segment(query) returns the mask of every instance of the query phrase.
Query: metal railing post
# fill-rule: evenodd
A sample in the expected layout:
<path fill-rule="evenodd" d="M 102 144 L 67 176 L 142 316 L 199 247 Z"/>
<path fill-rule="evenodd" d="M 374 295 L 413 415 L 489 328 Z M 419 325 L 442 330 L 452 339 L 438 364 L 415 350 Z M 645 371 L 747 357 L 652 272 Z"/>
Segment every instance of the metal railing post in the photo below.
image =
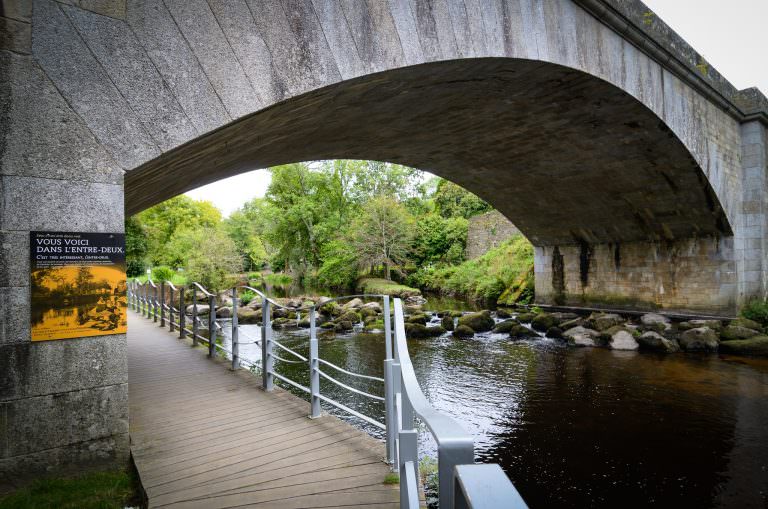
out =
<path fill-rule="evenodd" d="M 153 322 L 157 323 L 158 319 L 158 291 L 157 286 L 153 284 L 152 283 L 153 289 L 153 307 L 152 312 Z"/>
<path fill-rule="evenodd" d="M 396 456 L 395 451 L 397 431 L 397 421 L 394 420 L 395 410 L 393 379 L 393 359 L 389 358 L 384 360 L 384 381 L 385 403 L 386 450 L 387 461 L 392 469 L 396 468 L 395 462 Z"/>
<path fill-rule="evenodd" d="M 438 472 L 439 484 L 438 489 L 439 507 L 453 508 L 455 489 L 455 468 L 457 465 L 470 464 L 474 464 L 474 442 L 470 439 L 464 440 L 453 440 L 442 443 L 438 448 Z"/>
<path fill-rule="evenodd" d="M 262 349 L 262 383 L 264 391 L 272 391 L 274 386 L 274 381 L 272 373 L 273 369 L 272 347 L 271 340 L 272 331 L 271 324 L 271 316 L 270 303 L 265 297 L 262 302 L 262 333 L 261 337 Z"/>
<path fill-rule="evenodd" d="M 174 324 L 174 316 L 173 318 L 174 310 L 174 290 L 173 286 L 169 286 L 169 293 L 170 291 L 169 298 L 169 332 L 174 332 L 175 329 Z"/>
<path fill-rule="evenodd" d="M 216 357 L 216 311 L 215 313 L 216 299 L 212 294 L 209 298 L 209 318 L 208 322 L 209 348 L 209 352 L 208 356 L 212 358 Z"/>
<path fill-rule="evenodd" d="M 192 323 L 193 343 L 193 347 L 196 347 L 198 344 L 198 339 L 199 329 L 197 307 L 197 291 L 196 287 L 192 286 L 193 292 L 193 306 Z"/>
<path fill-rule="evenodd" d="M 313 305 L 310 310 L 310 379 L 311 401 L 311 418 L 317 418 L 321 416 L 320 391 L 319 356 L 319 348 L 316 329 L 316 310 Z"/>
<path fill-rule="evenodd" d="M 165 282 L 163 281 L 160 285 L 160 327 L 165 327 Z"/>
<path fill-rule="evenodd" d="M 181 287 L 179 290 L 179 338 L 186 338 L 186 318 L 185 295 L 185 288 Z"/>
<path fill-rule="evenodd" d="M 408 429 L 399 432 L 399 438 L 400 505 L 401 509 L 415 509 L 419 508 L 418 491 L 419 478 L 418 467 L 418 448 L 417 431 L 413 429 Z M 451 507 L 442 505 L 442 496 L 439 508 L 447 509 Z"/>
<path fill-rule="evenodd" d="M 146 283 L 144 283 L 143 288 L 143 308 L 141 314 L 147 318 L 149 318 L 148 305 L 148 289 L 149 285 Z"/>
<path fill-rule="evenodd" d="M 232 291 L 232 311 L 231 336 L 232 344 L 231 348 L 232 356 L 232 370 L 238 370 L 240 365 L 239 352 L 239 330 L 237 309 L 238 303 L 238 294 L 236 286 Z"/>
<path fill-rule="evenodd" d="M 391 323 L 390 308 L 390 303 L 389 296 L 384 296 L 383 299 L 384 327 L 385 325 L 385 351 L 386 359 L 393 359 L 392 333 Z"/>

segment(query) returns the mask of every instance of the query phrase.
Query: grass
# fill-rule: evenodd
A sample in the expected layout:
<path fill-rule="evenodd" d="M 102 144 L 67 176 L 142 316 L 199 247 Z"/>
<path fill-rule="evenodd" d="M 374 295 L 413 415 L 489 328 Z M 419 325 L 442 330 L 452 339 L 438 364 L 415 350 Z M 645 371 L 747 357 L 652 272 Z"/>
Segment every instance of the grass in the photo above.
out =
<path fill-rule="evenodd" d="M 136 478 L 131 472 L 123 471 L 113 471 L 111 472 L 98 472 L 67 479 L 50 479 L 38 480 L 28 486 L 0 499 L 0 509 L 122 509 L 127 507 L 140 505 L 140 499 L 138 495 L 138 482 Z"/>
<path fill-rule="evenodd" d="M 263 275 L 263 279 L 266 284 L 273 286 L 286 286 L 290 285 L 293 281 L 293 277 L 287 274 L 281 273 L 273 273 L 269 274 Z"/>
<path fill-rule="evenodd" d="M 170 280 L 170 282 L 176 286 L 183 286 L 188 283 L 187 279 L 183 274 L 179 273 L 174 273 Z M 146 274 L 136 277 L 130 277 L 129 280 L 137 279 L 142 283 L 146 283 L 147 279 L 147 275 Z M 158 282 L 153 279 L 156 283 Z"/>
<path fill-rule="evenodd" d="M 384 479 L 383 484 L 388 485 L 394 485 L 399 484 L 400 480 L 399 478 L 399 474 L 395 473 L 389 473 L 385 475 Z"/>
<path fill-rule="evenodd" d="M 421 293 L 418 289 L 397 283 L 390 280 L 378 278 L 363 278 L 358 281 L 357 285 L 358 291 L 367 294 L 380 294 L 403 298 L 415 295 L 420 295 Z"/>

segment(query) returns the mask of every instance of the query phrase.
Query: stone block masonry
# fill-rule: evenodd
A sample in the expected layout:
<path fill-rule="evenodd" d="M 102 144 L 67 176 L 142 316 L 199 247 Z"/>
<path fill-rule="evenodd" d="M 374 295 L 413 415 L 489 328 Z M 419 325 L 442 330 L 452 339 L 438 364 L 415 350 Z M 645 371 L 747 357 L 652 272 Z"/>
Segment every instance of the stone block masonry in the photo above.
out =
<path fill-rule="evenodd" d="M 466 259 L 473 259 L 481 256 L 491 249 L 496 247 L 513 235 L 521 232 L 505 217 L 499 211 L 491 211 L 484 214 L 471 217 L 469 221 L 465 254 Z"/>

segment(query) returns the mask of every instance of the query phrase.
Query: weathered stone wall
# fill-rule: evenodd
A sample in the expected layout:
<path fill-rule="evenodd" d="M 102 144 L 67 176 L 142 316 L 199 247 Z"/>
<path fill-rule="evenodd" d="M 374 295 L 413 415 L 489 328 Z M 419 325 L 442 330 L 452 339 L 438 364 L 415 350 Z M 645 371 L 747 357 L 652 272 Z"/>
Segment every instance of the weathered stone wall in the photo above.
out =
<path fill-rule="evenodd" d="M 30 313 L 29 232 L 35 230 L 106 232 L 123 232 L 123 172 L 35 61 L 30 53 L 29 28 L 31 9 L 25 2 L 2 2 L 4 15 L 14 18 L 0 18 L 0 23 L 24 25 L 14 33 L 27 34 L 10 40 L 0 37 L 0 222 L 0 492 L 45 474 L 74 473 L 81 469 L 128 464 L 128 400 L 126 336 L 122 335 L 34 343 L 30 342 Z"/>
<path fill-rule="evenodd" d="M 535 247 L 536 301 L 542 303 L 581 306 L 602 306 L 612 308 L 643 309 L 670 309 L 698 313 L 733 314 L 736 306 L 738 279 L 732 238 L 707 238 L 668 242 L 644 242 L 638 243 L 543 247 Z"/>
<path fill-rule="evenodd" d="M 469 219 L 465 257 L 468 259 L 474 259 L 484 254 L 491 249 L 497 246 L 512 236 L 521 232 L 512 223 L 499 212 L 494 210 L 480 215 L 474 216 Z"/>

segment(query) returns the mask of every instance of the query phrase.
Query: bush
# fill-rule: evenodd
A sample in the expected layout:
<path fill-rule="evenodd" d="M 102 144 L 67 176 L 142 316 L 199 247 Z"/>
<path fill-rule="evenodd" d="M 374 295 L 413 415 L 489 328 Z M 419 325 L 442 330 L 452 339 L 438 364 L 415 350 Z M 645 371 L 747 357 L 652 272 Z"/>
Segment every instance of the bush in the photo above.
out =
<path fill-rule="evenodd" d="M 262 276 L 261 272 L 249 272 L 247 276 L 248 280 L 251 281 L 256 280 L 261 281 L 262 277 Z"/>
<path fill-rule="evenodd" d="M 358 282 L 357 287 L 360 292 L 366 294 L 370 294 L 389 295 L 395 297 L 406 298 L 410 296 L 420 295 L 421 293 L 418 289 L 399 284 L 389 280 L 377 278 L 363 278 Z"/>
<path fill-rule="evenodd" d="M 741 316 L 748 319 L 753 320 L 759 323 L 763 326 L 768 326 L 768 301 L 755 299 L 748 302 L 741 310 Z"/>
<path fill-rule="evenodd" d="M 240 294 L 240 303 L 243 305 L 247 305 L 255 298 L 257 294 L 249 290 L 246 290 Z"/>
<path fill-rule="evenodd" d="M 409 277 L 408 283 L 429 291 L 495 302 L 503 292 L 529 271 L 533 265 L 533 246 L 521 235 L 517 235 L 476 259 L 470 260 L 455 266 L 430 265 L 423 267 Z M 524 298 L 531 299 L 529 291 Z"/>
<path fill-rule="evenodd" d="M 293 277 L 287 274 L 281 273 L 273 273 L 269 274 L 263 275 L 263 279 L 266 284 L 273 286 L 286 286 L 290 285 L 293 281 Z"/>
<path fill-rule="evenodd" d="M 152 274 L 151 274 L 153 281 L 158 282 L 163 282 L 172 281 L 175 275 L 175 271 L 167 266 L 159 266 L 152 269 Z"/>
<path fill-rule="evenodd" d="M 334 289 L 347 289 L 353 287 L 358 274 L 357 267 L 358 261 L 354 251 L 348 244 L 340 241 L 331 241 L 323 250 L 323 261 L 316 275 L 316 282 L 320 287 Z"/>

